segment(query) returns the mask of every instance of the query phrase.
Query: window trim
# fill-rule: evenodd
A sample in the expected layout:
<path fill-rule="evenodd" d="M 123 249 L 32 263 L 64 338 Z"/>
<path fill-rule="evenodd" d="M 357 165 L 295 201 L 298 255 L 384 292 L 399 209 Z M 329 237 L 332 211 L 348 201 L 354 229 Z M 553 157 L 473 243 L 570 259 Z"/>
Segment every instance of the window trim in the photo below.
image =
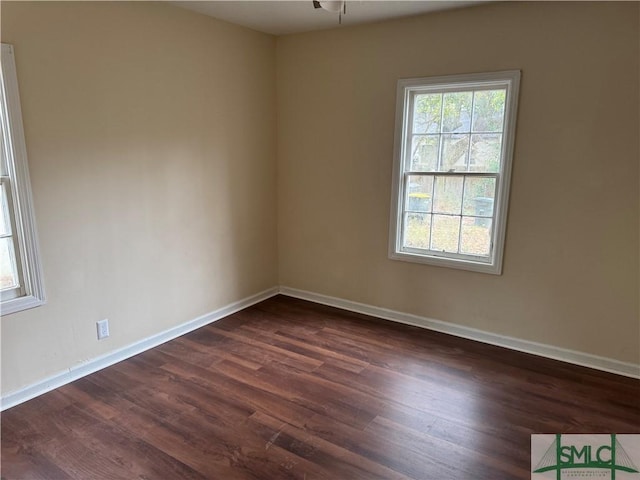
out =
<path fill-rule="evenodd" d="M 21 285 L 18 297 L 2 300 L 0 307 L 0 312 L 2 316 L 43 305 L 46 301 L 33 204 L 28 167 L 27 156 L 13 46 L 2 43 L 1 48 L 0 94 L 4 100 L 0 105 L 4 104 L 5 111 L 2 116 L 2 135 L 6 133 L 4 146 L 7 157 L 8 178 L 11 188 L 10 194 L 13 201 L 12 217 L 18 249 L 16 253 Z"/>
<path fill-rule="evenodd" d="M 517 70 L 495 72 L 402 79 L 397 82 L 394 150 L 394 162 L 392 178 L 392 191 L 389 236 L 389 250 L 388 255 L 390 259 L 499 275 L 502 273 L 504 249 L 515 135 L 515 129 L 521 72 Z M 440 91 L 451 89 L 458 91 L 466 89 L 472 90 L 488 86 L 492 83 L 502 86 L 506 85 L 505 113 L 501 162 L 501 168 L 495 177 L 499 178 L 492 227 L 492 244 L 489 262 L 444 255 L 419 253 L 402 247 L 402 240 L 403 202 L 399 195 L 404 194 L 403 178 L 405 170 L 404 164 L 406 131 L 409 127 L 410 115 L 412 109 L 409 103 L 412 93 L 423 87 L 431 92 L 435 87 Z M 435 176 L 447 172 L 433 172 Z"/>

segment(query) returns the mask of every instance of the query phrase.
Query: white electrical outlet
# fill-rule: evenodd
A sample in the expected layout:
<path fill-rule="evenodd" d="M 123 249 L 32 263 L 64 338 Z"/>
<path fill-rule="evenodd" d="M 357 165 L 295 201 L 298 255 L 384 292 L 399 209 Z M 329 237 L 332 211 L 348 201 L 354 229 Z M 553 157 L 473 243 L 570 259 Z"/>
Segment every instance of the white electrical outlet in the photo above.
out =
<path fill-rule="evenodd" d="M 97 336 L 98 340 L 105 339 L 103 338 L 109 337 L 109 326 L 108 319 L 104 319 L 97 322 Z"/>

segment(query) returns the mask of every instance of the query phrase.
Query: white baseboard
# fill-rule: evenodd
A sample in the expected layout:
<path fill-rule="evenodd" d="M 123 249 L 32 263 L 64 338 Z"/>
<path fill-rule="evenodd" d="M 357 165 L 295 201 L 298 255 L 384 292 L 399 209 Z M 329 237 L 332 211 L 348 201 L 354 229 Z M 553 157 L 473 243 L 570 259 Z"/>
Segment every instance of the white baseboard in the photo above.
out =
<path fill-rule="evenodd" d="M 464 326 L 360 303 L 338 298 L 282 286 L 279 292 L 284 295 L 359 313 L 440 332 L 460 337 L 557 360 L 620 375 L 636 378 L 640 378 L 640 365 L 562 348 L 501 335 Z"/>
<path fill-rule="evenodd" d="M 275 287 L 245 298 L 202 316 L 99 357 L 92 359 L 28 386 L 8 394 L 0 398 L 0 412 L 66 384 L 138 354 L 267 299 L 280 293 L 284 295 L 405 324 L 415 326 L 481 342 L 608 372 L 634 378 L 640 378 L 640 365 L 622 362 L 617 360 L 562 348 L 500 335 L 464 326 L 333 297 L 283 286 Z"/>
<path fill-rule="evenodd" d="M 278 287 L 274 287 L 243 299 L 187 322 L 129 345 L 99 357 L 92 359 L 26 387 L 3 396 L 0 400 L 0 411 L 10 408 L 54 389 L 143 352 L 213 322 L 267 299 L 279 293 Z"/>

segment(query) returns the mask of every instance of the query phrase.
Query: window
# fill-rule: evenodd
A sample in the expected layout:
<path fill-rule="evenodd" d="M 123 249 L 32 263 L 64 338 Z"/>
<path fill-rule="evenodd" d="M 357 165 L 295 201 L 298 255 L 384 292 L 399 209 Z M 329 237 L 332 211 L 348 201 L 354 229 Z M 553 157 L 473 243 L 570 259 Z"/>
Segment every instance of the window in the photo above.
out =
<path fill-rule="evenodd" d="M 0 314 L 5 315 L 43 304 L 45 299 L 41 273 L 32 204 L 26 153 L 13 50 L 12 45 L 2 44 L 0 94 L 0 122 L 1 126 L 0 145 L 1 154 L 0 165 L 0 294 L 1 303 Z"/>
<path fill-rule="evenodd" d="M 399 80 L 397 95 L 395 157 L 390 236 L 390 258 L 496 274 L 501 273 L 519 82 L 520 71 Z"/>

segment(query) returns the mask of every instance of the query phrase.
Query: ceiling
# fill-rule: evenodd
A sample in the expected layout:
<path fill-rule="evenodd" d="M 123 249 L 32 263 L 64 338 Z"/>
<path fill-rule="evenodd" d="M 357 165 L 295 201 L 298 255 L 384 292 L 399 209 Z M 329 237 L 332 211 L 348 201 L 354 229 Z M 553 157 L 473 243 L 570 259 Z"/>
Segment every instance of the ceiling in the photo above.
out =
<path fill-rule="evenodd" d="M 312 0 L 299 0 L 261 1 L 237 0 L 235 1 L 176 1 L 168 2 L 177 6 L 215 17 L 233 23 L 266 33 L 278 35 L 333 28 L 338 28 L 338 14 L 313 8 Z M 347 11 L 342 20 L 343 26 L 374 22 L 395 18 L 417 15 L 437 11 L 464 7 L 485 2 L 477 0 L 471 1 L 417 0 L 406 1 L 384 0 L 347 0 Z"/>

